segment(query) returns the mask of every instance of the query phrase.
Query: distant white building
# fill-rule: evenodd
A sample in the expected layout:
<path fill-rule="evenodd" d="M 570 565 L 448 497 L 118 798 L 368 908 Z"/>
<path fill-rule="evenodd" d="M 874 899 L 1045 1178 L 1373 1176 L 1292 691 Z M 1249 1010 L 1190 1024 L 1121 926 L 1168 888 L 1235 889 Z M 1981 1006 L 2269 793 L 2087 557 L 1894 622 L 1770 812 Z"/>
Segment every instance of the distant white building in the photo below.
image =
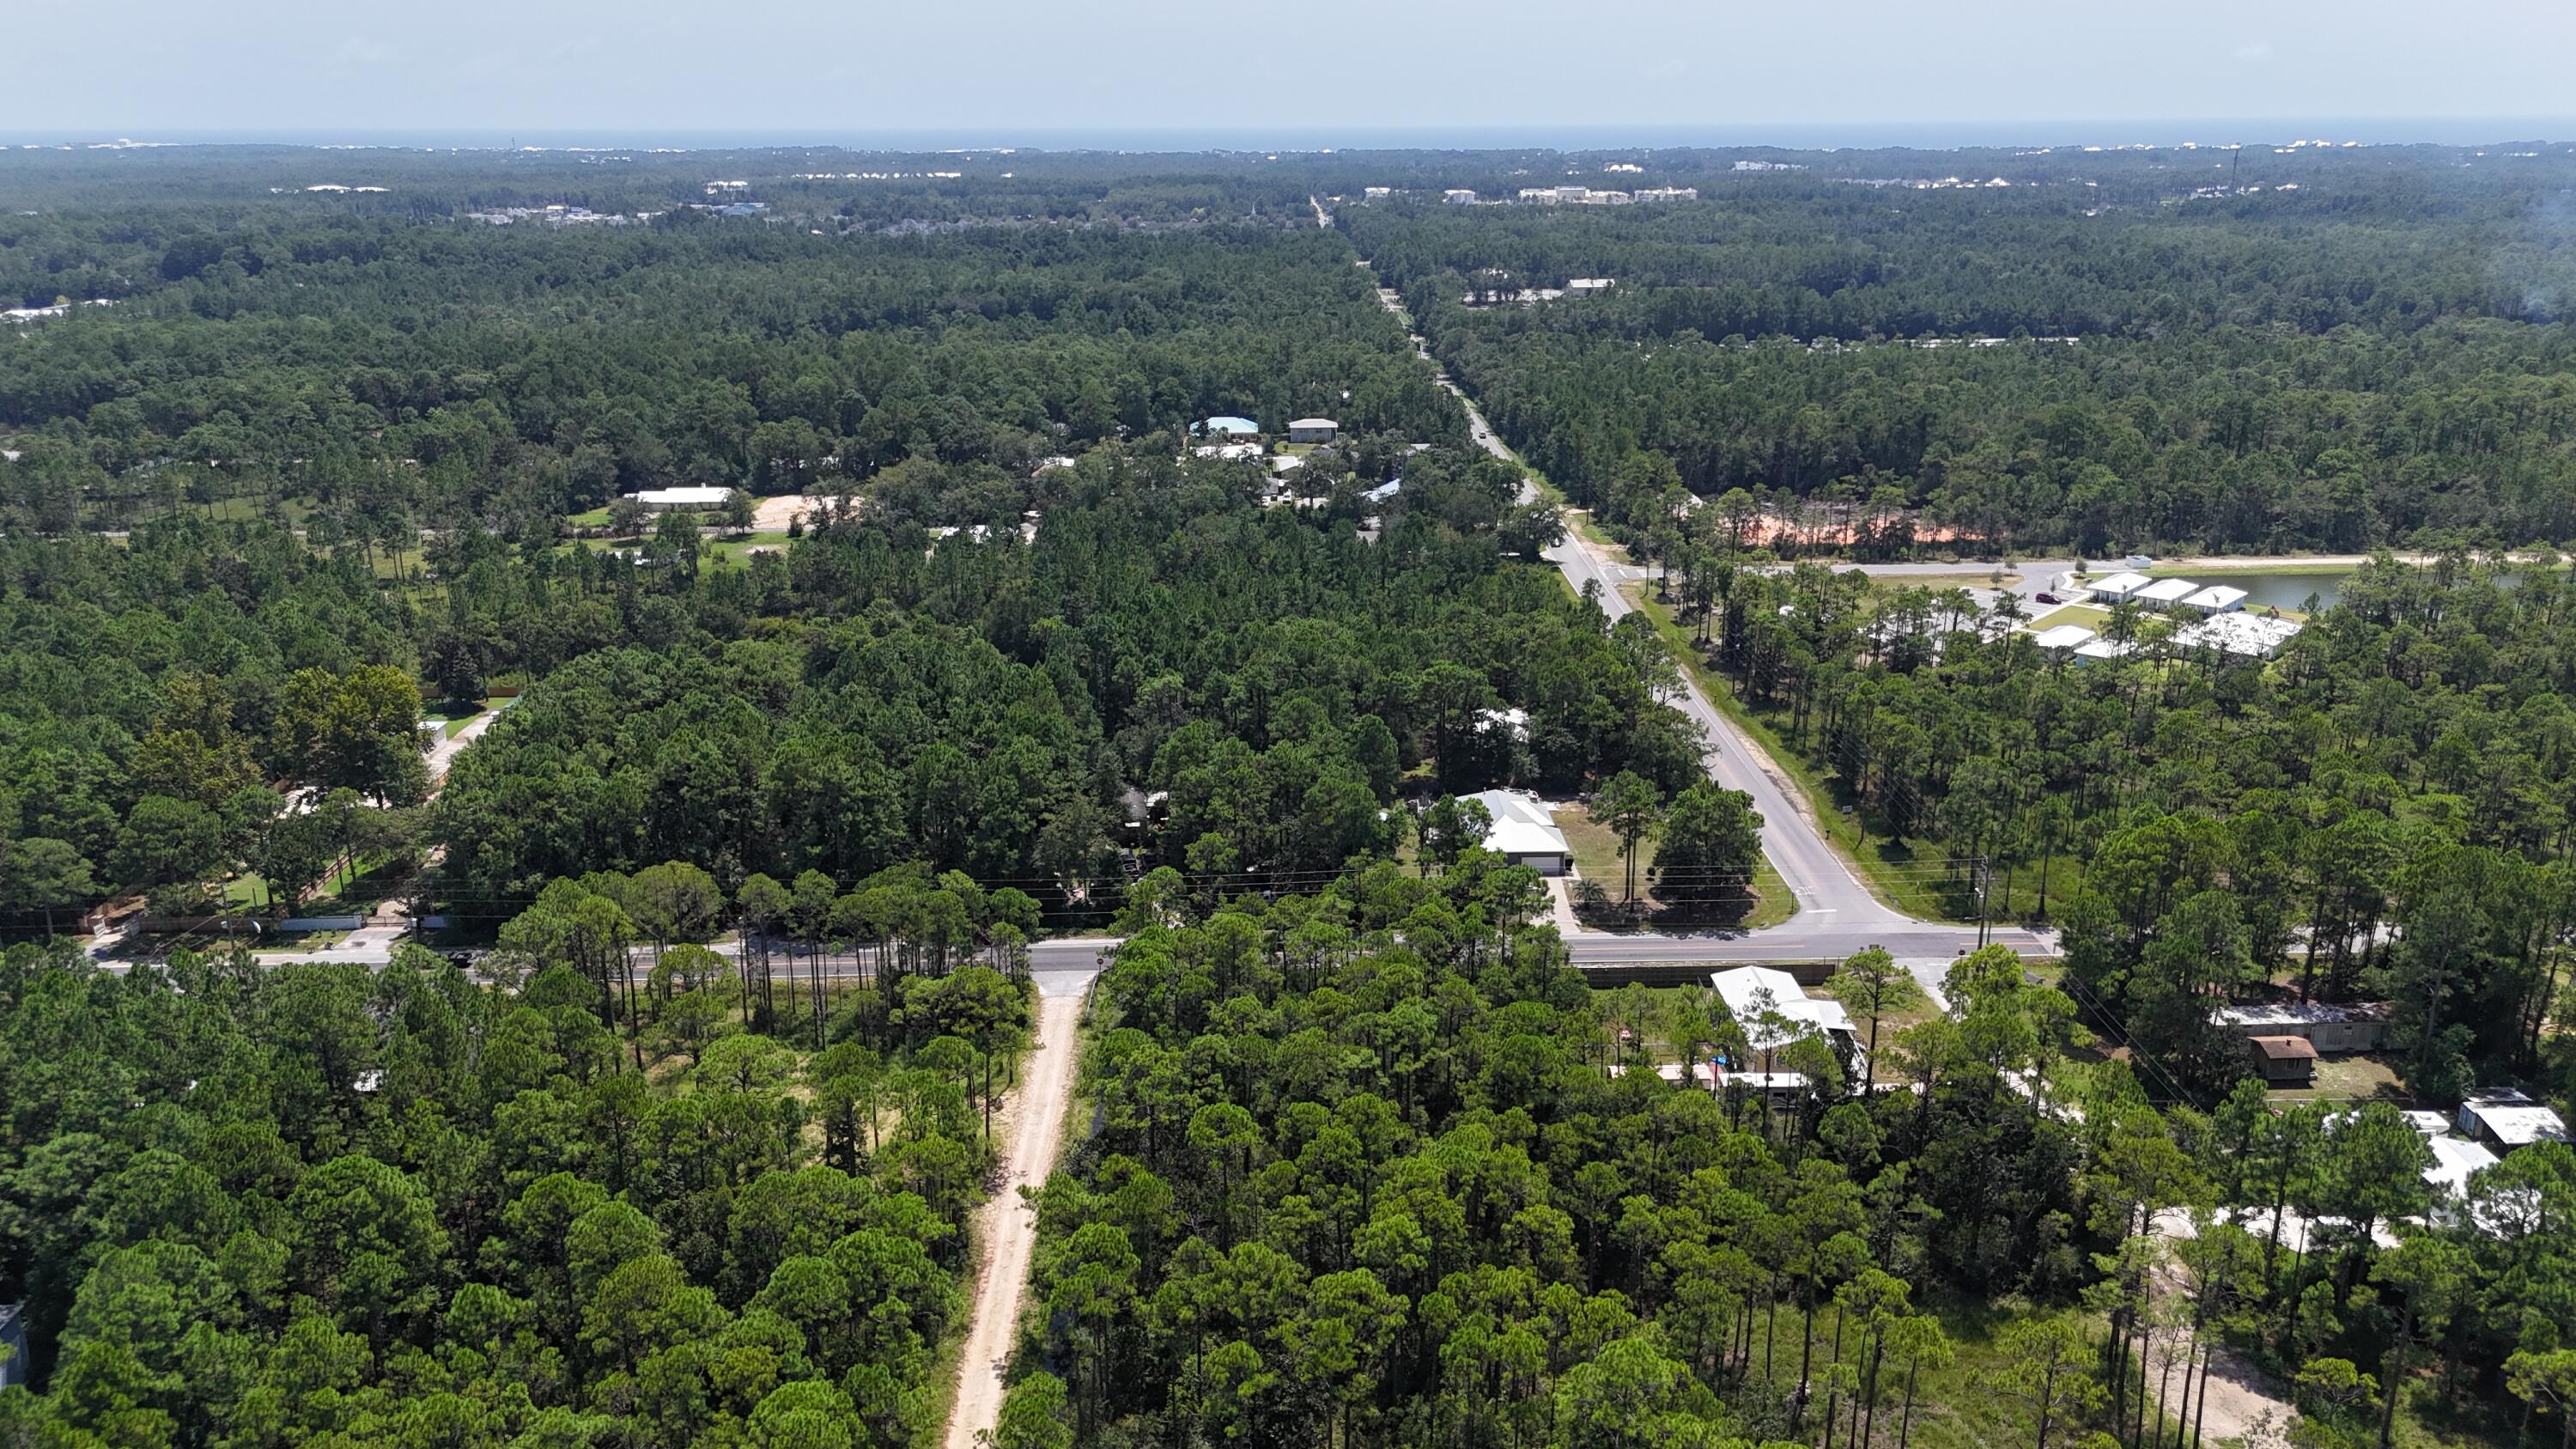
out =
<path fill-rule="evenodd" d="M 1219 444 L 1200 444 L 1191 449 L 1195 457 L 1227 460 L 1240 460 L 1258 458 L 1262 453 L 1262 445 L 1257 442 L 1238 442 Z"/>
<path fill-rule="evenodd" d="M 2188 648 L 2208 647 L 2232 656 L 2267 659 L 2276 657 L 2289 640 L 2299 633 L 2302 626 L 2295 621 L 2239 611 L 2211 615 L 2178 631 L 2175 642 Z"/>
<path fill-rule="evenodd" d="M 1288 428 L 1288 442 L 1300 444 L 1322 444 L 1334 442 L 1339 427 L 1335 420 L 1323 418 L 1305 418 L 1291 421 Z"/>
<path fill-rule="evenodd" d="M 2149 586 L 2153 581 L 2144 575 L 2133 571 L 2123 571 L 2087 583 L 2086 587 L 2095 600 L 2107 604 L 2128 600 L 2140 590 Z"/>
<path fill-rule="evenodd" d="M 2235 611 L 2241 607 L 2249 596 L 2247 591 L 2229 586 L 2215 585 L 2199 590 L 2181 601 L 2184 606 L 2206 615 L 2213 615 Z"/>
<path fill-rule="evenodd" d="M 1363 199 L 1372 201 L 1389 199 L 1392 194 L 1392 188 L 1385 186 L 1367 186 L 1363 188 Z"/>
<path fill-rule="evenodd" d="M 735 490 L 726 486 L 704 485 L 642 490 L 625 496 L 655 510 L 707 511 L 723 507 Z"/>
<path fill-rule="evenodd" d="M 1483 806 L 1491 821 L 1482 846 L 1502 856 L 1511 864 L 1529 866 L 1545 876 L 1564 875 L 1571 863 L 1571 847 L 1544 804 L 1525 792 L 1495 789 L 1460 797 Z"/>
<path fill-rule="evenodd" d="M 1480 732 L 1497 735 L 1513 743 L 1526 743 L 1529 737 L 1529 716 L 1526 710 L 1515 708 L 1479 710 L 1477 719 Z"/>
<path fill-rule="evenodd" d="M 1460 205 L 1473 205 L 1477 200 L 1477 193 L 1471 189 L 1453 188 L 1444 191 L 1443 200 L 1445 204 Z"/>
<path fill-rule="evenodd" d="M 1642 203 L 1653 202 L 1694 201 L 1698 199 L 1697 189 L 1683 186 L 1637 189 L 1633 194 L 1636 201 Z"/>
<path fill-rule="evenodd" d="M 1575 278 L 1569 280 L 1564 290 L 1565 295 L 1573 297 L 1595 296 L 1605 293 L 1616 285 L 1615 279 L 1603 278 Z"/>
<path fill-rule="evenodd" d="M 2093 637 L 2093 631 L 2080 625 L 2061 624 L 2039 632 L 2034 637 L 2035 646 L 2045 651 L 2056 652 L 2072 651 Z"/>
<path fill-rule="evenodd" d="M 1402 491 L 1402 480 L 1398 478 L 1362 491 L 1361 497 L 1366 501 L 1372 503 L 1382 503 L 1397 496 Z"/>

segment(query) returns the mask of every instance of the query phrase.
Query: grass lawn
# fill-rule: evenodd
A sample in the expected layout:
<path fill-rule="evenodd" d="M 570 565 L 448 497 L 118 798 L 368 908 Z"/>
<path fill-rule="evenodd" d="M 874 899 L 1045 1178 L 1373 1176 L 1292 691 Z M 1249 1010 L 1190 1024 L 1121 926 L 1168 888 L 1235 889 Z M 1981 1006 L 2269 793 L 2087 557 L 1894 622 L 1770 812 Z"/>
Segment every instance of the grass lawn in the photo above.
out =
<path fill-rule="evenodd" d="M 2321 1056 L 2317 1061 L 2313 1084 L 2304 1088 L 2275 1088 L 2269 1094 L 2272 1101 L 2326 1100 L 2333 1101 L 2378 1099 L 2411 1106 L 2413 1099 L 2392 1056 L 2362 1054 Z"/>
<path fill-rule="evenodd" d="M 478 707 L 465 713 L 445 718 L 441 724 L 442 738 L 454 738 L 477 719 L 501 706 L 506 700 L 501 697 L 491 697 L 481 701 Z"/>
<path fill-rule="evenodd" d="M 586 512 L 568 516 L 566 522 L 575 528 L 599 528 L 609 526 L 609 510 L 606 505 Z"/>
<path fill-rule="evenodd" d="M 720 559 L 737 563 L 743 561 L 755 549 L 769 550 L 782 549 L 790 542 L 790 535 L 783 530 L 750 533 L 740 537 L 717 540 L 708 545 L 706 552 L 711 559 Z"/>
<path fill-rule="evenodd" d="M 2030 621 L 2025 628 L 2034 633 L 2062 625 L 2073 624 L 2099 632 L 2110 622 L 2111 610 L 2091 605 L 2079 604 L 2063 606 Z"/>
<path fill-rule="evenodd" d="M 1980 572 L 1962 571 L 1957 573 L 1910 575 L 1871 575 L 1873 587 L 1883 593 L 1895 593 L 1910 588 L 1928 588 L 1936 591 L 1962 587 L 1990 589 L 2009 586 L 2020 581 L 2021 573 L 2011 569 L 1991 569 Z M 1855 566 L 1843 564 L 1837 571 Z"/>
<path fill-rule="evenodd" d="M 1581 803 L 1570 803 L 1553 811 L 1558 826 L 1572 847 L 1575 869 L 1585 878 L 1599 882 L 1616 897 L 1625 884 L 1627 865 L 1618 854 L 1619 838 L 1609 827 L 1594 821 Z M 1654 842 L 1651 834 L 1638 842 L 1635 862 L 1637 879 L 1642 892 L 1650 876 L 1654 855 Z"/>
<path fill-rule="evenodd" d="M 1618 855 L 1618 837 L 1606 826 L 1593 821 L 1582 804 L 1570 803 L 1553 811 L 1557 823 L 1572 848 L 1575 868 L 1583 878 L 1597 882 L 1616 899 L 1623 898 L 1626 881 L 1626 864 Z M 1753 906 L 1740 921 L 1712 923 L 1759 929 L 1787 922 L 1795 911 L 1795 899 L 1766 857 L 1756 865 Z M 1639 842 L 1637 853 L 1637 882 L 1640 899 L 1651 899 L 1651 869 L 1656 855 L 1652 835 Z"/>

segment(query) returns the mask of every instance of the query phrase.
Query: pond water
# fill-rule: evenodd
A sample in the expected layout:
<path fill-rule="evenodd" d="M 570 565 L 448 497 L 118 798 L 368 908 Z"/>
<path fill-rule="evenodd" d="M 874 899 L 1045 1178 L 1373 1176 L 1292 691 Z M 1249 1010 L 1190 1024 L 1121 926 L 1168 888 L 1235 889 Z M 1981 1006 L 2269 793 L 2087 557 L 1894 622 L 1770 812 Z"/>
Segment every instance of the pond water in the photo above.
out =
<path fill-rule="evenodd" d="M 2340 601 L 2341 587 L 2351 572 L 2299 574 L 2262 572 L 2192 571 L 2187 577 L 2204 586 L 2229 586 L 2247 591 L 2245 606 L 2250 609 L 2276 608 L 2298 612 L 2309 608 L 2308 601 L 2313 595 L 2317 608 L 2329 607 Z"/>

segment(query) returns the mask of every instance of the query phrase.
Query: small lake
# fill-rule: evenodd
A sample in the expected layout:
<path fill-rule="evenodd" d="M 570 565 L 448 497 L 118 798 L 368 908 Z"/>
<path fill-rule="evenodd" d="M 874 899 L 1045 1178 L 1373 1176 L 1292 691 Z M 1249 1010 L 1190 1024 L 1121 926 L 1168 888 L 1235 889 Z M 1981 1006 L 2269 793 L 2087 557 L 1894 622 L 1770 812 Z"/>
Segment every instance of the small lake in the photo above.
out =
<path fill-rule="evenodd" d="M 2242 589 L 2249 595 L 2244 606 L 2251 609 L 2275 608 L 2292 611 L 2309 610 L 2308 600 L 2313 596 L 2319 609 L 2339 603 L 2343 583 L 2351 576 L 2349 571 L 2326 573 L 2229 572 L 2216 570 L 2191 572 L 2184 576 L 2204 586 L 2225 586 Z"/>

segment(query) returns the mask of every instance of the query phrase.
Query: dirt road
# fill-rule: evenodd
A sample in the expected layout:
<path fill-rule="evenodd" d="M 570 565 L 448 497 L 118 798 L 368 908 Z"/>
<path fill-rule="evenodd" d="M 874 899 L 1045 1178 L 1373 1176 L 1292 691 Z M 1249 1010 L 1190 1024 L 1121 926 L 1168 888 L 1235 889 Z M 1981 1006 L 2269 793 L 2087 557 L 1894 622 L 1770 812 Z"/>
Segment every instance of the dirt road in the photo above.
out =
<path fill-rule="evenodd" d="M 1057 1159 L 1072 1098 L 1084 975 L 1062 995 L 1054 982 L 1042 981 L 1037 1045 L 1025 1061 L 1021 1086 L 1006 1111 L 1002 1127 L 1004 1175 L 1001 1187 L 978 1212 L 975 1230 L 983 1251 L 960 1365 L 958 1391 L 944 1442 L 948 1449 L 975 1449 L 978 1434 L 996 1427 L 1033 1255 L 1036 1226 L 1034 1209 L 1022 1201 L 1020 1189 L 1040 1187 Z"/>

